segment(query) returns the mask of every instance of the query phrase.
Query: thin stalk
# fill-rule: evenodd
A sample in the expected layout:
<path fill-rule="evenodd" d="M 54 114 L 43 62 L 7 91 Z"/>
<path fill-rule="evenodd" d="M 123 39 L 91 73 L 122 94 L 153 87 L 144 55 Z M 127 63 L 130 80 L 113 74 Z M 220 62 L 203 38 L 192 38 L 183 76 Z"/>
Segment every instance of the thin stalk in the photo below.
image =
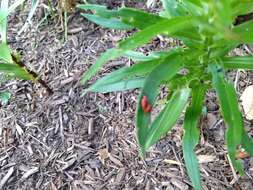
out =
<path fill-rule="evenodd" d="M 27 68 L 23 62 L 16 56 L 12 54 L 13 63 L 19 66 L 23 69 L 30 75 L 33 80 L 33 81 L 37 82 L 43 86 L 47 91 L 49 95 L 53 94 L 53 91 L 47 84 L 44 80 L 40 78 L 38 74 L 31 70 Z"/>

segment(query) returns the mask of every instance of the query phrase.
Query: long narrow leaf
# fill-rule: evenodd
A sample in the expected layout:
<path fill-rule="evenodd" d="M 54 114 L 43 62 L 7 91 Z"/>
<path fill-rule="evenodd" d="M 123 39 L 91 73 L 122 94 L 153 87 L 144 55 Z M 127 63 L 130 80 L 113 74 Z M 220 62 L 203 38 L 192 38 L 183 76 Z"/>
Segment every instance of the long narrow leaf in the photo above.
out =
<path fill-rule="evenodd" d="M 10 75 L 13 77 L 16 77 L 20 79 L 28 80 L 32 80 L 33 78 L 30 74 L 23 69 L 17 65 L 13 64 L 0 64 L 0 72 Z"/>
<path fill-rule="evenodd" d="M 253 69 L 253 56 L 242 56 L 238 57 L 227 57 L 223 59 L 222 60 L 224 67 L 228 69 Z"/>
<path fill-rule="evenodd" d="M 180 116 L 186 105 L 187 104 L 190 93 L 190 89 L 189 88 L 185 88 L 177 91 L 174 93 L 169 102 L 168 102 L 163 110 L 152 124 L 148 133 L 146 137 L 145 146 L 145 151 L 151 146 L 155 143 L 172 128 Z"/>
<path fill-rule="evenodd" d="M 118 48 L 116 49 L 111 49 L 104 53 L 90 69 L 85 73 L 84 74 L 82 78 L 81 83 L 84 84 L 93 76 L 94 76 L 99 69 L 107 62 L 110 60 L 115 59 L 119 57 L 125 53 L 125 52 L 138 47 L 144 44 L 153 37 L 159 34 L 165 33 L 168 34 L 173 33 L 184 28 L 186 28 L 191 25 L 191 23 L 195 19 L 188 17 L 177 18 L 159 22 L 137 33 L 125 40 L 119 43 Z"/>
<path fill-rule="evenodd" d="M 159 22 L 169 20 L 164 18 L 157 15 L 151 14 L 137 9 L 129 8 L 123 8 L 119 9 L 118 14 L 121 18 L 122 22 L 142 30 L 146 28 Z M 170 33 L 172 36 L 180 39 L 184 41 L 185 44 L 190 45 L 188 44 L 194 45 L 197 47 L 199 44 L 201 39 L 197 29 L 193 28 L 189 28 L 186 30 L 178 30 L 178 31 L 174 33 Z M 185 14 L 180 15 L 184 17 Z M 181 5 L 179 3 L 178 7 Z M 198 44 L 193 44 L 196 43 Z"/>
<path fill-rule="evenodd" d="M 118 83 L 124 80 L 129 80 L 134 79 L 137 77 L 141 77 L 145 76 L 149 73 L 157 66 L 164 61 L 165 58 L 170 56 L 174 54 L 175 52 L 179 52 L 183 50 L 180 47 L 169 52 L 162 52 L 155 54 L 149 55 L 151 60 L 142 62 L 135 64 L 130 67 L 125 67 L 115 71 L 111 73 L 99 80 L 94 84 L 86 90 L 86 92 L 91 91 L 96 91 L 99 89 L 103 88 L 103 85 L 113 85 L 113 83 Z"/>
<path fill-rule="evenodd" d="M 118 17 L 118 11 L 114 10 L 110 10 L 105 6 L 94 4 L 79 4 L 78 6 L 77 4 L 77 8 L 84 10 L 90 10 L 95 14 L 101 17 L 102 18 L 114 18 Z"/>
<path fill-rule="evenodd" d="M 232 3 L 233 13 L 234 18 L 235 18 L 239 15 L 245 15 L 253 12 L 253 3 L 251 0 L 247 2 L 245 1 L 234 1 L 236 2 Z"/>
<path fill-rule="evenodd" d="M 146 75 L 146 74 L 151 72 L 161 61 L 162 60 L 156 59 L 155 60 L 143 62 L 136 64 L 130 67 L 125 67 L 115 71 L 100 79 L 94 84 L 86 90 L 84 91 L 87 92 L 89 91 L 98 92 L 105 87 L 102 86 L 114 85 L 112 84 L 116 83 L 120 83 L 125 80 L 126 81 L 133 79 L 139 76 L 140 77 Z"/>
<path fill-rule="evenodd" d="M 83 92 L 84 93 L 83 95 L 89 91 L 95 92 L 106 93 L 111 92 L 122 91 L 139 88 L 142 88 L 144 84 L 145 80 L 145 78 L 143 77 L 137 77 L 132 79 L 128 79 L 112 82 L 114 83 L 109 83 L 101 85 L 92 86 L 88 89 Z"/>
<path fill-rule="evenodd" d="M 236 40 L 241 43 L 253 43 L 253 34 L 252 36 L 253 28 L 253 20 L 249 20 L 251 21 L 248 21 L 235 27 L 234 27 L 232 31 L 234 32 L 236 36 L 235 35 L 234 40 Z"/>
<path fill-rule="evenodd" d="M 242 146 L 250 155 L 251 156 L 253 157 L 253 147 L 252 149 L 253 145 L 253 139 L 249 137 L 245 130 L 244 129 L 242 136 Z"/>
<path fill-rule="evenodd" d="M 198 161 L 195 153 L 194 150 L 198 142 L 199 138 L 199 130 L 197 126 L 198 125 L 201 114 L 206 88 L 203 86 L 197 86 L 196 88 L 192 90 L 192 101 L 191 105 L 187 108 L 184 121 L 184 126 L 183 147 L 183 153 L 187 171 L 192 183 L 195 190 L 201 190 L 201 186 L 199 168 Z"/>
<path fill-rule="evenodd" d="M 244 126 L 242 116 L 238 106 L 237 100 L 236 93 L 232 84 L 228 83 L 225 79 L 224 73 L 223 72 L 220 66 L 216 64 L 210 64 L 209 68 L 212 74 L 213 80 L 213 86 L 217 93 L 221 107 L 222 114 L 225 121 L 228 125 L 229 126 L 226 133 L 226 140 L 228 151 L 228 153 L 232 163 L 237 170 L 242 174 L 243 170 L 241 165 L 239 161 L 237 161 L 235 156 L 236 154 L 237 146 L 241 145 L 241 140 Z"/>
<path fill-rule="evenodd" d="M 163 6 L 165 9 L 165 13 L 163 13 L 164 16 L 168 16 L 170 18 L 176 16 L 182 16 L 187 14 L 187 13 L 186 9 L 182 6 L 182 3 L 181 3 L 176 0 L 161 0 L 163 4 Z"/>
<path fill-rule="evenodd" d="M 133 49 L 138 47 L 146 43 L 153 37 L 159 34 L 164 34 L 169 35 L 186 28 L 192 25 L 195 18 L 193 17 L 180 17 L 161 21 L 137 33 L 125 40 L 119 43 L 118 47 L 119 49 L 123 49 L 125 51 Z"/>
<path fill-rule="evenodd" d="M 213 2 L 215 1 L 210 1 L 210 4 L 214 7 L 216 19 L 216 24 L 221 24 L 223 28 L 224 27 L 230 27 L 230 26 L 233 21 L 232 13 L 231 2 L 230 0 L 221 0 L 223 1 L 219 1 Z"/>
<path fill-rule="evenodd" d="M 137 116 L 136 120 L 137 132 L 137 136 L 138 140 L 141 150 L 142 154 L 145 152 L 146 148 L 145 146 L 146 142 L 146 138 L 148 134 L 148 130 L 150 122 L 150 119 L 151 113 L 145 113 L 141 106 L 141 101 L 144 96 L 146 96 L 149 102 L 150 106 L 153 106 L 157 96 L 159 87 L 163 81 L 169 80 L 176 75 L 176 74 L 182 66 L 182 64 L 179 56 L 175 56 L 173 55 L 164 59 L 162 63 L 161 63 L 150 73 L 145 82 L 145 84 L 141 93 L 140 94 L 138 103 L 137 108 Z"/>
<path fill-rule="evenodd" d="M 83 14 L 87 19 L 96 23 L 104 27 L 116 29 L 124 29 L 137 28 L 142 30 L 155 24 L 159 22 L 168 20 L 168 19 L 136 9 L 123 7 L 118 10 L 113 10 L 113 11 L 106 9 L 106 7 L 98 5 L 87 5 L 78 5 L 86 10 L 94 10 L 96 15 Z M 201 43 L 200 42 L 201 38 L 196 28 L 192 27 L 187 30 L 182 30 L 175 32 L 172 36 L 184 41 L 185 44 L 190 46 L 199 47 Z M 177 5 L 181 7 L 181 4 Z M 182 16 L 184 15 L 186 14 L 182 14 Z"/>
<path fill-rule="evenodd" d="M 0 32 L 2 43 L 6 44 L 7 42 L 7 24 L 8 10 L 8 6 L 9 0 L 2 0 L 1 3 L 1 15 L 2 19 L 0 23 Z"/>
<path fill-rule="evenodd" d="M 98 70 L 107 62 L 110 60 L 115 59 L 121 56 L 124 52 L 118 49 L 110 49 L 103 53 L 98 59 L 95 64 L 92 65 L 83 75 L 81 81 L 82 84 L 85 84 L 91 77 L 95 75 Z"/>
<path fill-rule="evenodd" d="M 97 24 L 102 26 L 103 27 L 112 29 L 125 30 L 132 29 L 133 27 L 122 22 L 120 20 L 116 19 L 108 18 L 110 19 L 100 17 L 100 16 L 89 14 L 80 14 L 83 16 L 87 19 Z"/>
<path fill-rule="evenodd" d="M 193 15 L 200 15 L 204 13 L 202 13 L 203 11 L 203 7 L 202 9 L 201 1 L 199 0 L 183 0 L 182 4 L 183 4 L 182 6 L 186 8 L 187 13 Z"/>
<path fill-rule="evenodd" d="M 130 25 L 134 27 L 142 30 L 146 28 L 159 22 L 169 20 L 157 15 L 148 13 L 147 12 L 136 9 L 123 7 L 119 9 L 118 14 L 121 18 L 122 22 L 123 22 Z"/>
<path fill-rule="evenodd" d="M 7 44 L 3 43 L 1 43 L 0 46 L 0 61 L 2 60 L 3 62 L 10 63 L 12 62 L 11 51 Z"/>
<path fill-rule="evenodd" d="M 130 59 L 132 59 L 134 61 L 149 61 L 153 60 L 158 59 L 160 58 L 168 55 L 168 52 L 164 51 L 153 52 L 148 55 L 143 54 L 143 53 L 130 50 L 126 52 L 125 51 L 124 56 L 125 56 Z"/>

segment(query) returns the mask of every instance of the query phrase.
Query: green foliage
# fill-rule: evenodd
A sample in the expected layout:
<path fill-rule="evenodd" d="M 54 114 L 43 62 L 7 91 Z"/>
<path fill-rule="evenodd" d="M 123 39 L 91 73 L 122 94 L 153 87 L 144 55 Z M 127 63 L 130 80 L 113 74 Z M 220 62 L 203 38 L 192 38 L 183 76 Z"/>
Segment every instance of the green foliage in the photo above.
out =
<path fill-rule="evenodd" d="M 201 189 L 199 169 L 198 165 L 198 161 L 194 151 L 195 146 L 198 144 L 199 134 L 199 129 L 197 128 L 201 114 L 206 88 L 197 83 L 198 84 L 193 84 L 192 95 L 192 100 L 191 104 L 187 109 L 185 115 L 184 124 L 184 128 L 185 132 L 183 136 L 183 152 L 184 158 L 186 165 L 186 167 L 192 182 L 195 189 Z"/>
<path fill-rule="evenodd" d="M 226 77 L 226 70 L 231 69 L 253 69 L 253 56 L 236 57 L 228 56 L 229 52 L 242 43 L 248 44 L 253 42 L 253 20 L 234 26 L 235 19 L 240 15 L 249 13 L 253 11 L 252 1 L 244 1 L 226 0 L 222 1 L 198 0 L 161 0 L 164 8 L 159 15 L 153 14 L 137 9 L 123 7 L 116 10 L 108 10 L 105 6 L 87 4 L 79 5 L 79 8 L 86 11 L 90 10 L 93 14 L 86 13 L 82 15 L 86 18 L 106 28 L 121 29 L 139 29 L 132 36 L 120 42 L 117 47 L 106 51 L 88 71 L 83 75 L 82 82 L 84 86 L 88 80 L 95 75 L 100 68 L 110 60 L 123 56 L 133 59 L 137 63 L 129 67 L 125 67 L 113 72 L 99 80 L 84 91 L 101 92 L 111 92 L 137 88 L 141 89 L 137 105 L 136 123 L 137 131 L 137 137 L 143 157 L 146 151 L 171 129 L 186 108 L 184 121 L 183 152 L 187 171 L 192 182 L 194 189 L 201 190 L 201 183 L 197 157 L 194 150 L 199 140 L 199 134 L 198 125 L 201 117 L 205 94 L 207 90 L 214 89 L 218 96 L 221 107 L 221 113 L 227 125 L 226 142 L 228 154 L 234 167 L 242 174 L 243 170 L 240 160 L 236 159 L 237 148 L 241 146 L 253 157 L 253 142 L 244 129 L 243 119 L 239 109 L 235 90 Z M 181 46 L 169 51 L 155 52 L 147 56 L 133 50 L 147 43 L 157 35 L 176 38 L 182 42 Z M 169 88 L 168 101 L 156 118 L 151 120 L 152 107 L 156 106 L 160 87 L 165 85 Z M 186 74 L 181 74 L 182 69 L 187 70 Z"/>
<path fill-rule="evenodd" d="M 0 92 L 0 107 L 2 105 L 6 105 L 11 97 L 11 93 L 8 91 L 2 91 L 4 92 Z"/>
<path fill-rule="evenodd" d="M 8 45 L 7 42 L 7 22 L 9 14 L 11 14 L 18 7 L 26 1 L 24 0 L 17 0 L 12 4 L 9 7 L 9 1 L 7 0 L 3 0 L 1 1 L 0 14 L 0 35 L 1 39 L 0 44 L 0 74 L 2 75 L 4 74 L 9 76 L 9 77 L 22 79 L 25 80 L 36 80 L 36 79 L 33 74 L 32 74 L 25 68 L 23 64 L 20 64 L 20 62 L 18 56 L 14 55 L 13 55 L 12 51 Z M 31 11 L 29 14 L 27 22 L 29 22 L 38 4 L 38 0 L 33 0 L 32 4 L 33 4 Z"/>

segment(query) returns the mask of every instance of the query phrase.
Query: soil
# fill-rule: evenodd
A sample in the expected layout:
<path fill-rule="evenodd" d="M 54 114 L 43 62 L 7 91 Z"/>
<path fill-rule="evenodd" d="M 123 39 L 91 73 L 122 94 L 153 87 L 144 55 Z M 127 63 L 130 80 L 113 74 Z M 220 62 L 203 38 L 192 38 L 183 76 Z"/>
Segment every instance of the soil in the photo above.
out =
<path fill-rule="evenodd" d="M 127 33 L 104 29 L 82 18 L 79 12 L 70 14 L 68 40 L 64 41 L 59 16 L 49 16 L 42 22 L 43 17 L 48 12 L 41 2 L 31 27 L 20 35 L 17 34 L 24 22 L 27 15 L 26 11 L 17 12 L 9 18 L 9 33 L 8 40 L 12 48 L 21 54 L 27 67 L 41 74 L 41 76 L 54 91 L 53 95 L 47 95 L 39 84 L 35 84 L 31 82 L 12 80 L 2 85 L 0 89 L 9 89 L 12 93 L 12 97 L 8 105 L 0 108 L 0 189 L 85 189 L 103 190 L 118 189 L 166 189 L 171 190 L 175 189 L 186 190 L 191 188 L 183 162 L 181 144 L 183 130 L 181 121 L 175 126 L 171 132 L 151 149 L 144 161 L 139 156 L 134 127 L 136 102 L 138 90 L 125 92 L 101 94 L 89 93 L 81 98 L 81 93 L 84 88 L 79 81 L 81 76 L 103 51 L 116 45 L 119 40 L 125 37 Z M 219 109 L 214 91 L 210 91 L 206 96 L 207 116 L 201 121 L 201 139 L 196 151 L 200 161 L 201 175 L 204 189 L 220 190 L 224 189 L 249 190 L 253 188 L 253 159 L 247 157 L 242 160 L 245 170 L 245 176 L 234 175 L 228 159 L 224 140 L 225 126 L 218 113 Z M 236 82 L 238 97 L 247 86 L 253 83 L 253 73 L 242 71 L 229 73 L 229 77 Z M 90 84 L 102 76 L 117 68 L 128 64 L 128 60 L 120 59 L 111 62 L 101 70 L 99 74 L 91 80 Z M 248 46 L 242 45 L 232 52 L 238 55 L 252 54 L 252 50 Z M 252 122 L 244 120 L 249 134 L 253 135 Z M 113 7 L 121 5 L 120 1 L 106 1 L 108 6 Z M 131 6 L 145 7 L 145 3 L 136 3 L 131 0 Z M 156 48 L 151 43 L 143 52 Z"/>

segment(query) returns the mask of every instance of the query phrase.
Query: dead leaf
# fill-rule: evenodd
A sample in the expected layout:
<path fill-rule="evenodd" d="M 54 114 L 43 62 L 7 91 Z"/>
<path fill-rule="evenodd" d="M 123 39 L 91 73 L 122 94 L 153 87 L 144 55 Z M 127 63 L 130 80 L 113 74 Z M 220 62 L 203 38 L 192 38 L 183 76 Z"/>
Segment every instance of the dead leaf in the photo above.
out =
<path fill-rule="evenodd" d="M 122 168 L 118 170 L 118 173 L 116 177 L 115 182 L 119 183 L 124 180 L 124 178 L 126 174 L 126 169 L 124 168 Z"/>
<path fill-rule="evenodd" d="M 110 154 L 109 157 L 112 162 L 121 167 L 123 167 L 123 164 L 119 161 L 121 160 L 119 160 L 115 157 Z"/>
<path fill-rule="evenodd" d="M 246 88 L 242 94 L 241 98 L 239 99 L 241 99 L 243 108 L 245 113 L 246 119 L 251 120 L 253 120 L 253 85 L 251 85 Z"/>
<path fill-rule="evenodd" d="M 105 160 L 109 158 L 109 153 L 107 148 L 103 148 L 105 149 L 100 149 L 98 152 L 99 158 L 103 165 L 104 163 L 105 165 Z"/>
<path fill-rule="evenodd" d="M 75 7 L 77 3 L 77 1 L 75 0 L 58 0 L 59 7 L 64 11 L 69 12 L 73 11 L 73 10 Z"/>
<path fill-rule="evenodd" d="M 183 165 L 179 162 L 174 160 L 166 159 L 162 161 L 165 162 L 163 163 L 174 165 L 178 165 L 180 166 Z"/>
<path fill-rule="evenodd" d="M 247 152 L 243 151 L 238 151 L 236 154 L 236 158 L 239 159 L 243 159 L 249 157 L 249 154 Z"/>
<path fill-rule="evenodd" d="M 216 161 L 215 160 L 216 156 L 212 155 L 198 155 L 197 157 L 199 161 L 200 164 L 212 162 Z"/>

